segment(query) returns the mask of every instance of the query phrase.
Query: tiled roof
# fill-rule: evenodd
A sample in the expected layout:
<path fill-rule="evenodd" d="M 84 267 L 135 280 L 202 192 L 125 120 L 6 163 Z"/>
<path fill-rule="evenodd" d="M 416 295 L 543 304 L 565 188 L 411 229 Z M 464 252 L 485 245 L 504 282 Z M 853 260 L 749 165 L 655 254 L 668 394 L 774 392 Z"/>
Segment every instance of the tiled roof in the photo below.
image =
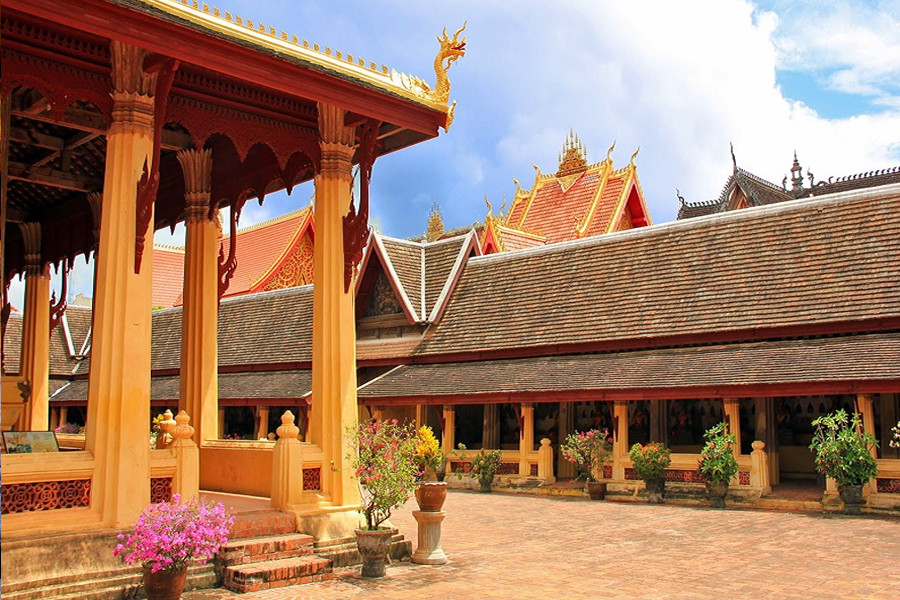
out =
<path fill-rule="evenodd" d="M 503 248 L 507 251 L 513 251 L 545 245 L 547 242 L 545 238 L 537 239 L 532 235 L 502 226 L 496 229 L 501 238 Z"/>
<path fill-rule="evenodd" d="M 475 239 L 475 232 L 470 230 L 466 234 L 433 242 L 414 242 L 376 235 L 382 245 L 397 276 L 398 282 L 410 301 L 415 319 L 421 322 L 428 321 L 451 275 L 451 271 L 459 261 L 461 252 Z"/>
<path fill-rule="evenodd" d="M 719 196 L 716 200 L 695 203 L 683 202 L 679 210 L 678 216 L 679 220 L 729 211 L 729 202 L 735 187 L 740 187 L 747 198 L 748 204 L 752 207 L 769 205 L 795 199 L 794 197 L 781 188 L 745 170 L 738 167 L 728 179 Z"/>
<path fill-rule="evenodd" d="M 85 347 L 84 343 L 90 333 L 92 315 L 90 307 L 68 306 L 63 318 L 69 329 L 72 353 L 66 339 L 65 325 L 62 321 L 51 333 L 49 345 L 49 369 L 51 377 L 68 377 L 77 372 L 87 372 L 88 360 L 76 358 Z M 12 313 L 9 319 L 4 340 L 5 373 L 18 373 L 20 366 L 20 356 L 22 340 L 23 313 Z"/>
<path fill-rule="evenodd" d="M 602 173 L 598 171 L 589 171 L 580 176 L 569 188 L 564 190 L 559 180 L 553 180 L 542 184 L 536 192 L 531 202 L 524 220 L 519 227 L 523 229 L 540 233 L 546 236 L 548 243 L 552 243 L 574 239 L 576 227 L 588 210 L 602 180 Z"/>
<path fill-rule="evenodd" d="M 751 211 L 741 211 L 644 228 L 513 253 L 472 258 L 455 289 L 443 320 L 428 333 L 417 354 L 491 351 L 672 336 L 900 316 L 900 186 L 867 194 L 796 201 Z"/>
<path fill-rule="evenodd" d="M 656 397 L 676 394 L 678 388 L 708 386 L 737 386 L 835 382 L 840 381 L 894 381 L 900 380 L 900 332 L 807 339 L 798 339 L 578 355 L 401 366 L 363 386 L 359 392 L 359 399 L 375 401 L 379 398 L 401 397 L 440 401 L 440 397 L 474 394 L 524 395 L 534 400 L 560 392 L 581 390 L 598 392 L 597 400 L 604 391 L 636 389 L 657 390 Z"/>
<path fill-rule="evenodd" d="M 617 172 L 610 175 L 602 190 L 596 211 L 591 220 L 585 235 L 592 236 L 605 233 L 609 227 L 614 212 L 618 205 L 628 176 L 628 172 Z"/>
<path fill-rule="evenodd" d="M 226 404 L 231 400 L 244 400 L 248 399 L 274 401 L 298 401 L 311 390 L 311 370 L 291 370 L 287 371 L 271 371 L 236 373 L 222 373 L 218 375 L 219 402 Z M 158 376 L 151 379 L 151 401 L 178 404 L 180 380 L 179 376 Z M 55 402 L 87 402 L 88 383 L 86 380 L 75 380 L 57 393 L 51 400 Z"/>
<path fill-rule="evenodd" d="M 223 299 L 219 310 L 218 325 L 218 342 L 219 366 L 224 367 L 237 365 L 302 362 L 311 361 L 312 295 L 312 285 Z M 151 347 L 152 370 L 180 369 L 181 342 L 181 308 L 154 311 L 152 325 L 153 339 Z"/>
<path fill-rule="evenodd" d="M 852 190 L 900 183 L 900 166 L 881 170 L 841 177 L 833 180 L 817 182 L 814 186 L 807 191 L 807 195 L 816 196 Z"/>
<path fill-rule="evenodd" d="M 185 249 L 154 244 L 153 248 L 152 291 L 152 306 L 166 308 L 174 306 L 179 303 L 183 292 L 184 254 Z"/>
<path fill-rule="evenodd" d="M 226 294 L 230 296 L 245 293 L 266 274 L 277 260 L 283 259 L 296 239 L 312 207 L 305 207 L 282 216 L 256 225 L 238 232 L 236 246 L 237 265 Z M 221 243 L 227 248 L 229 238 L 225 237 Z"/>

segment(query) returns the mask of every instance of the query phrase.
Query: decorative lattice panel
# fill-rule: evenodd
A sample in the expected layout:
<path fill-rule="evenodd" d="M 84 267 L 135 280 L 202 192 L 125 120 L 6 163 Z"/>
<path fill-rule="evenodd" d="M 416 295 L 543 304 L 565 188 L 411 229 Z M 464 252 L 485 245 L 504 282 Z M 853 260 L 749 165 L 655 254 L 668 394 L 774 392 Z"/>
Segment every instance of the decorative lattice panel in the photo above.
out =
<path fill-rule="evenodd" d="M 744 485 L 748 486 L 751 485 L 750 472 L 748 471 L 739 471 L 738 476 L 738 481 L 739 485 Z"/>
<path fill-rule="evenodd" d="M 467 462 L 450 462 L 450 471 L 455 473 L 456 472 L 469 473 L 471 470 L 471 464 Z"/>
<path fill-rule="evenodd" d="M 28 512 L 80 507 L 88 507 L 90 503 L 91 479 L 79 480 L 27 483 L 2 485 L 2 514 Z"/>
<path fill-rule="evenodd" d="M 536 477 L 538 474 L 538 464 L 534 463 L 533 463 L 531 464 L 530 465 L 530 476 Z"/>
<path fill-rule="evenodd" d="M 705 484 L 706 482 L 704 475 L 698 470 L 667 469 L 665 472 L 665 478 L 667 482 L 692 483 L 698 483 Z"/>
<path fill-rule="evenodd" d="M 172 478 L 151 478 L 150 483 L 150 499 L 151 503 L 155 503 L 170 502 L 172 495 Z"/>
<path fill-rule="evenodd" d="M 500 464 L 500 465 L 496 472 L 497 475 L 510 475 L 519 473 L 519 463 L 504 462 Z"/>
<path fill-rule="evenodd" d="M 602 475 L 604 479 L 612 479 L 613 473 L 613 469 L 612 465 L 603 465 L 602 470 Z"/>
<path fill-rule="evenodd" d="M 877 478 L 876 482 L 877 486 L 877 493 L 895 493 L 900 494 L 900 478 Z"/>
<path fill-rule="evenodd" d="M 321 490 L 321 467 L 316 467 L 314 468 L 309 468 L 303 469 L 303 490 Z"/>

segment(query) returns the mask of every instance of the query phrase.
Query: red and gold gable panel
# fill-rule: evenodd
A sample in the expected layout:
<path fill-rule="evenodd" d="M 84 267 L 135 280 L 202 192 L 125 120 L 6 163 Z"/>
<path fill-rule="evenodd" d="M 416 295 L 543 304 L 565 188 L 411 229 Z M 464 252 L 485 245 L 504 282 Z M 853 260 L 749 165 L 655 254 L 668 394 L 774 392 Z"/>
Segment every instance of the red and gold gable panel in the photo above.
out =
<path fill-rule="evenodd" d="M 314 245 L 311 234 L 308 230 L 295 246 L 280 267 L 259 291 L 267 291 L 299 286 L 313 283 Z"/>

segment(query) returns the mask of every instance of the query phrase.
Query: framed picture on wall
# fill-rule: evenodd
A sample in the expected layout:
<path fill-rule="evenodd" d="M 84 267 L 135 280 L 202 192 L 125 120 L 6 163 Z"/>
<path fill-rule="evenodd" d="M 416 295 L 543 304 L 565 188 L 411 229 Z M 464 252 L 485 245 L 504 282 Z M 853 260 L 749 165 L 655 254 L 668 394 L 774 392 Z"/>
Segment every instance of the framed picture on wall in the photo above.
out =
<path fill-rule="evenodd" d="M 3 432 L 3 439 L 7 453 L 11 454 L 18 453 L 22 454 L 27 453 L 60 452 L 55 433 L 52 431 L 10 431 L 8 432 Z"/>

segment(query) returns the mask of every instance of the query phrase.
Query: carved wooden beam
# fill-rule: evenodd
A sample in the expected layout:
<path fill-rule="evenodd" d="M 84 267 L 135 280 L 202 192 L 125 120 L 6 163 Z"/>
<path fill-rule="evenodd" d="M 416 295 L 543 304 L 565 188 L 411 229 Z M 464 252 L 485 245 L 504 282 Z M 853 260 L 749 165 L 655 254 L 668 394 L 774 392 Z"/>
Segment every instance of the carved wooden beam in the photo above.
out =
<path fill-rule="evenodd" d="M 52 162 L 61 157 L 63 170 L 68 170 L 71 155 L 73 150 L 97 138 L 101 134 L 88 132 L 79 132 L 63 140 L 63 147 L 57 150 L 33 163 L 33 166 L 43 166 Z"/>
<path fill-rule="evenodd" d="M 11 161 L 8 166 L 8 176 L 10 180 L 18 180 L 71 191 L 85 193 L 102 189 L 103 180 L 78 176 L 70 173 L 52 169 L 47 167 L 35 167 Z"/>
<path fill-rule="evenodd" d="M 10 113 L 14 116 L 31 119 L 35 121 L 58 125 L 85 132 L 105 135 L 108 127 L 103 115 L 99 113 L 71 108 L 66 110 L 61 120 L 57 120 L 49 111 L 45 110 L 36 114 L 27 114 L 24 109 L 14 107 Z M 175 131 L 163 130 L 161 144 L 162 149 L 169 150 L 176 150 L 193 148 L 193 142 L 190 135 Z M 44 102 L 48 108 L 49 103 Z"/>

